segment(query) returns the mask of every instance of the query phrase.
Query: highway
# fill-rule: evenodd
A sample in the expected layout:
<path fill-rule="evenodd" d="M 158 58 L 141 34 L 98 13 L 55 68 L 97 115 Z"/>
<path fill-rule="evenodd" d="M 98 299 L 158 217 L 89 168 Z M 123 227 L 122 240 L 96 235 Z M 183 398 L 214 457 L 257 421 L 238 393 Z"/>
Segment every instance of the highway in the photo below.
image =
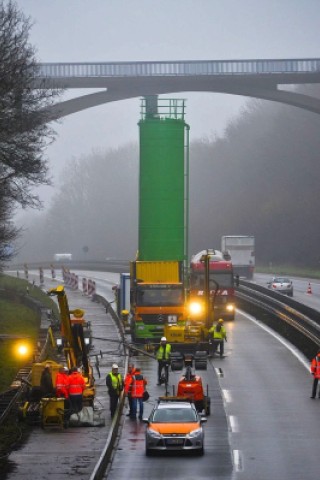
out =
<path fill-rule="evenodd" d="M 294 292 L 293 298 L 297 301 L 305 304 L 315 309 L 320 310 L 320 281 L 313 279 L 309 279 L 287 276 L 292 280 L 293 284 Z M 254 277 L 253 282 L 263 286 L 267 287 L 267 283 L 272 277 L 272 275 L 255 273 Z M 312 294 L 307 294 L 307 290 L 310 282 Z"/>
<path fill-rule="evenodd" d="M 187 456 L 166 456 L 146 457 L 144 450 L 144 423 L 130 420 L 124 415 L 122 432 L 111 465 L 104 478 L 110 480 L 132 479 L 167 479 L 171 477 L 184 479 L 255 480 L 313 480 L 318 474 L 318 441 L 320 399 L 310 400 L 312 378 L 308 371 L 309 363 L 298 351 L 264 326 L 257 318 L 253 318 L 238 310 L 235 321 L 226 323 L 228 338 L 226 345 L 226 358 L 211 360 L 207 371 L 200 371 L 204 384 L 208 384 L 212 405 L 212 412 L 206 424 L 205 455 L 201 457 Z M 156 386 L 156 362 L 145 357 L 136 359 L 149 381 L 148 390 L 152 396 L 145 406 L 145 417 L 158 396 L 164 393 L 164 387 Z M 118 274 L 78 271 L 79 279 L 83 276 L 96 280 L 97 294 L 106 296 L 109 301 L 113 300 L 112 286 L 118 281 Z M 312 283 L 314 295 L 306 295 L 307 281 L 294 280 L 294 298 L 300 301 L 300 296 L 307 302 L 311 301 L 319 307 L 320 296 L 317 290 L 319 284 Z M 181 372 L 170 372 L 170 385 L 176 385 Z M 257 275 L 254 281 L 263 282 L 264 278 Z M 33 479 L 43 478 L 34 474 Z"/>

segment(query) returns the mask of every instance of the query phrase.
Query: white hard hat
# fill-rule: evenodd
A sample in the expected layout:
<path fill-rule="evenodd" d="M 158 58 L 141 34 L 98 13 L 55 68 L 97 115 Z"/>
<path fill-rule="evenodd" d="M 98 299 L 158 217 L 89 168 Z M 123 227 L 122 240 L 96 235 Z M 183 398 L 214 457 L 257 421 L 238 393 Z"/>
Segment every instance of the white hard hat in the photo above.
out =
<path fill-rule="evenodd" d="M 114 363 L 112 366 L 112 369 L 118 369 L 119 368 L 117 364 Z"/>
<path fill-rule="evenodd" d="M 162 337 L 161 340 L 161 342 L 166 342 L 167 341 L 166 337 Z"/>

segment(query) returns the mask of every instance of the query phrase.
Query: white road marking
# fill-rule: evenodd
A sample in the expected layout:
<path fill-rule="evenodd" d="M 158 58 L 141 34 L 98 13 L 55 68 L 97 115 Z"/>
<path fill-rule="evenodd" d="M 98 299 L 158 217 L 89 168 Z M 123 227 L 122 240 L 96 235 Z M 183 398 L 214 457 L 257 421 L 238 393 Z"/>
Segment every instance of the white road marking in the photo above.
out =
<path fill-rule="evenodd" d="M 310 363 L 308 359 L 292 344 L 272 329 L 261 322 L 254 317 L 241 310 L 238 311 L 244 316 L 263 329 L 275 338 L 287 348 L 299 361 L 309 372 L 310 370 Z"/>
<path fill-rule="evenodd" d="M 232 402 L 232 398 L 231 393 L 230 391 L 226 389 L 222 389 L 222 393 L 225 401 L 226 403 L 230 403 Z"/>
<path fill-rule="evenodd" d="M 233 463 L 236 471 L 238 472 L 243 470 L 243 465 L 242 452 L 239 450 L 233 450 Z"/>
<path fill-rule="evenodd" d="M 229 420 L 230 429 L 232 433 L 239 432 L 239 426 L 237 417 L 233 415 L 230 415 L 228 416 Z"/>

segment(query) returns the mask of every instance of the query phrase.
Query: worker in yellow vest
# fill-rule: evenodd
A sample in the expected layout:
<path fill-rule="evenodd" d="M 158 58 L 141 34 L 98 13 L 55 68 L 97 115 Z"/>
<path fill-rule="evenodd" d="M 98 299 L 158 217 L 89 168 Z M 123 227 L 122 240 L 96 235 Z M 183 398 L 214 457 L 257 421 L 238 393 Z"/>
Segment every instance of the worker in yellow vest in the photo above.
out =
<path fill-rule="evenodd" d="M 111 418 L 113 417 L 116 411 L 118 404 L 120 395 L 123 389 L 123 380 L 121 375 L 118 371 L 118 365 L 113 363 L 111 372 L 107 375 L 106 380 L 106 384 L 108 388 L 108 392 L 110 399 L 110 408 Z"/>
<path fill-rule="evenodd" d="M 223 324 L 224 324 L 224 319 L 220 318 L 217 323 L 216 325 L 211 325 L 213 326 L 209 329 L 209 333 L 212 347 L 211 354 L 214 355 L 218 348 L 219 346 L 219 351 L 220 357 L 221 359 L 224 355 L 224 341 L 227 341 L 227 337 L 226 330 Z"/>
<path fill-rule="evenodd" d="M 156 354 L 156 358 L 158 361 L 158 381 L 157 385 L 161 385 L 162 381 L 162 371 L 164 368 L 165 372 L 166 384 L 168 381 L 168 375 L 170 360 L 171 349 L 171 345 L 167 343 L 167 341 L 166 337 L 162 337 L 158 348 Z"/>

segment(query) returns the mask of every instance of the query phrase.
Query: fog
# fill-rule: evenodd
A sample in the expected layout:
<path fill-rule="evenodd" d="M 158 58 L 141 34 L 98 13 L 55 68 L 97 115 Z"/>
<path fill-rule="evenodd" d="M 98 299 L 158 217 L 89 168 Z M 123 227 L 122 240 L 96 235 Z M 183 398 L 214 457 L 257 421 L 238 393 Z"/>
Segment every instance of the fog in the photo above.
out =
<path fill-rule="evenodd" d="M 320 162 L 319 116 L 290 106 L 255 100 L 251 100 L 240 117 L 229 125 L 223 138 L 197 140 L 190 144 L 190 254 L 205 248 L 219 248 L 222 235 L 243 234 L 256 236 L 256 259 L 261 264 L 282 264 L 318 266 L 320 260 L 318 227 Z M 139 155 L 137 143 L 104 152 L 96 152 L 74 160 L 66 167 L 60 188 L 48 212 L 40 216 L 23 237 L 25 242 L 20 257 L 31 260 L 52 260 L 55 252 L 71 252 L 76 260 L 94 259 L 103 261 L 107 256 L 129 260 L 135 258 L 138 232 L 138 175 Z M 301 92 L 314 95 L 320 98 L 320 86 L 300 88 Z"/>
<path fill-rule="evenodd" d="M 320 13 L 318 0 L 303 2 L 299 0 L 268 1 L 244 0 L 217 1 L 213 0 L 164 0 L 160 3 L 150 0 L 114 0 L 89 2 L 82 0 L 52 0 L 46 3 L 35 0 L 18 0 L 17 5 L 34 20 L 30 41 L 35 45 L 39 62 L 67 62 L 228 59 L 318 57 Z M 100 106 L 64 118 L 55 127 L 57 134 L 56 142 L 46 150 L 54 186 L 38 189 L 44 203 L 45 215 L 54 207 L 57 195 L 62 199 L 61 190 L 66 179 L 64 168 L 81 158 L 93 158 L 96 154 L 110 156 L 110 149 L 117 150 L 133 144 L 133 151 L 137 152 L 139 112 L 139 98 Z M 194 145 L 200 145 L 204 155 L 212 154 L 211 146 L 216 138 L 228 138 L 229 152 L 232 138 L 233 157 L 245 140 L 240 129 L 235 129 L 234 125 L 243 120 L 251 122 L 251 117 L 246 114 L 247 99 L 243 97 L 210 93 L 206 94 L 184 92 L 176 96 L 187 99 L 187 110 L 186 121 L 190 126 L 191 152 L 191 169 L 198 167 L 192 155 L 197 155 Z M 96 204 L 96 209 L 115 210 L 119 202 L 119 192 L 130 192 L 126 202 L 135 196 L 133 181 L 137 179 L 138 172 L 133 169 L 138 165 L 132 162 L 131 178 L 122 175 L 117 185 L 116 178 L 108 186 L 109 195 L 107 205 Z M 123 220 L 115 215 L 106 215 L 106 224 L 109 234 L 103 233 L 110 246 L 114 243 L 128 247 L 124 238 L 127 232 L 121 225 L 129 221 L 126 215 Z M 203 237 L 203 242 L 191 238 L 192 248 L 211 246 L 220 233 L 208 230 Z M 254 233 L 252 224 L 239 224 L 235 219 L 229 230 L 221 233 Z M 77 249 L 81 251 L 80 245 L 89 242 L 92 218 L 82 217 L 81 234 L 85 237 Z M 27 233 L 30 216 L 35 217 L 41 224 L 43 216 L 24 211 L 18 218 Z M 213 201 L 220 202 L 217 196 L 211 198 L 212 191 L 199 202 L 198 210 Z M 231 187 L 242 200 L 246 186 L 244 181 L 244 186 L 234 181 Z M 130 256 L 136 247 L 136 226 L 132 225 L 133 233 L 130 243 Z M 265 126 L 261 127 L 260 135 L 264 146 L 274 139 L 264 136 Z M 256 132 L 258 127 L 248 122 L 245 135 Z M 66 195 L 60 205 L 62 213 L 71 204 Z M 283 107 L 289 112 L 288 116 L 296 115 L 298 110 L 292 107 Z M 66 96 L 83 94 L 89 91 L 67 91 Z M 68 221 L 60 213 L 62 226 L 69 230 Z M 200 215 L 195 215 L 194 220 L 197 227 L 201 228 Z M 278 106 L 269 102 L 269 111 L 277 112 Z M 28 237 L 23 235 L 20 245 L 28 245 Z M 199 188 L 199 184 L 193 183 L 191 193 Z M 133 217 L 137 223 L 136 210 L 132 210 Z M 224 145 L 218 141 L 214 148 Z M 191 170 L 191 182 L 194 175 Z M 226 157 L 220 161 L 227 162 Z M 240 156 L 237 161 L 241 165 Z"/>

